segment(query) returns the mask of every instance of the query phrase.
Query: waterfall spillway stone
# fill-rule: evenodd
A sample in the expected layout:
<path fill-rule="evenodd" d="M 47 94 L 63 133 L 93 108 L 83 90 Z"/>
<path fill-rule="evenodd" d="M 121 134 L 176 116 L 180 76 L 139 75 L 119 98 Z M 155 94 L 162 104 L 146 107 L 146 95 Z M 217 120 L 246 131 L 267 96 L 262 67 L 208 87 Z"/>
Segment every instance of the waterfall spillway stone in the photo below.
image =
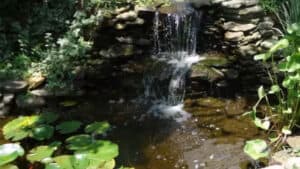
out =
<path fill-rule="evenodd" d="M 197 44 L 197 34 L 201 17 L 201 13 L 195 10 L 186 4 L 181 3 L 176 6 L 176 11 L 165 15 L 160 15 L 159 11 L 155 12 L 153 33 L 154 37 L 154 46 L 152 59 L 154 63 L 153 64 L 150 72 L 145 75 L 144 83 L 145 87 L 145 100 L 152 105 L 149 112 L 157 116 L 165 118 L 173 118 L 178 121 L 186 120 L 190 115 L 183 110 L 183 101 L 185 94 L 185 88 L 186 76 L 190 69 L 193 63 L 197 63 L 200 59 L 196 52 Z"/>

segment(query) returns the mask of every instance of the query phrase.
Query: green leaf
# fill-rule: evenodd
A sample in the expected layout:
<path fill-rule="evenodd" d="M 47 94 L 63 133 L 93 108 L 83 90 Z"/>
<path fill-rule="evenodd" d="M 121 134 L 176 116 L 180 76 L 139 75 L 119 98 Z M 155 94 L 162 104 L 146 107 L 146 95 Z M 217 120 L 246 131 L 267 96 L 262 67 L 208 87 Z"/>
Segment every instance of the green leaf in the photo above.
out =
<path fill-rule="evenodd" d="M 102 134 L 106 132 L 110 127 L 109 123 L 107 122 L 95 122 L 91 124 L 90 124 L 85 127 L 85 132 L 88 133 Z"/>
<path fill-rule="evenodd" d="M 4 145 L 0 145 L 0 166 L 2 166 L 9 163 L 13 161 L 17 158 L 24 155 L 24 149 L 18 144 L 2 144 Z"/>
<path fill-rule="evenodd" d="M 270 94 L 274 94 L 280 92 L 281 89 L 280 88 L 278 85 L 272 85 L 270 90 L 269 93 Z"/>
<path fill-rule="evenodd" d="M 84 150 L 79 150 L 75 152 L 75 154 L 80 155 L 88 155 L 86 156 L 90 159 L 100 159 L 104 161 L 109 161 L 118 156 L 118 145 L 115 144 L 109 141 L 98 140 L 100 141 L 95 141 L 88 149 Z"/>
<path fill-rule="evenodd" d="M 261 60 L 265 61 L 269 59 L 272 55 L 268 53 L 262 53 L 264 54 L 259 54 L 254 56 L 254 60 Z"/>
<path fill-rule="evenodd" d="M 285 126 L 283 127 L 281 132 L 286 135 L 291 135 L 292 133 L 292 132 L 288 126 Z"/>
<path fill-rule="evenodd" d="M 29 154 L 26 155 L 27 160 L 31 162 L 31 163 L 38 162 L 42 162 L 42 163 L 53 155 L 54 151 L 56 151 L 58 147 L 61 143 L 59 142 L 55 142 L 49 145 L 45 145 L 36 147 L 34 149 L 30 150 Z"/>
<path fill-rule="evenodd" d="M 264 130 L 268 130 L 270 126 L 270 121 L 268 120 L 263 120 L 259 118 L 255 118 L 254 122 L 256 126 Z"/>
<path fill-rule="evenodd" d="M 4 125 L 3 130 L 3 132 L 5 139 L 9 140 L 10 139 L 13 141 L 18 141 L 23 139 L 29 136 L 31 132 L 30 128 L 32 128 L 35 123 L 39 120 L 39 116 L 21 116 L 11 121 Z"/>
<path fill-rule="evenodd" d="M 59 130 L 60 133 L 63 134 L 67 134 L 75 132 L 79 129 L 82 124 L 81 122 L 77 121 L 65 121 L 67 122 L 63 122 L 56 126 L 56 129 Z"/>
<path fill-rule="evenodd" d="M 92 144 L 92 140 L 93 141 L 91 136 L 90 135 L 86 135 L 82 134 L 84 135 L 78 135 L 72 136 L 67 139 L 66 140 L 67 145 L 67 149 L 72 150 L 82 150 L 90 148 L 88 147 Z"/>
<path fill-rule="evenodd" d="M 57 113 L 47 112 L 45 113 L 40 114 L 40 118 L 39 122 L 41 123 L 45 123 L 50 124 L 54 122 L 58 119 L 59 115 Z"/>
<path fill-rule="evenodd" d="M 261 158 L 263 158 L 268 157 L 269 153 L 268 145 L 267 144 L 264 140 L 257 139 L 255 140 L 247 141 L 245 146 L 244 148 L 244 152 L 252 158 L 252 159 L 257 160 Z"/>
<path fill-rule="evenodd" d="M 18 167 L 14 165 L 10 164 L 6 164 L 8 165 L 1 166 L 1 169 L 18 169 Z"/>
<path fill-rule="evenodd" d="M 53 135 L 54 131 L 54 127 L 53 127 L 49 125 L 41 125 L 39 126 L 38 126 L 32 130 L 32 135 L 31 137 L 37 140 L 43 141 L 42 140 L 50 139 Z"/>
<path fill-rule="evenodd" d="M 263 86 L 260 86 L 258 90 L 258 95 L 260 100 L 266 96 L 266 94 Z"/>
<path fill-rule="evenodd" d="M 289 41 L 286 39 L 282 39 L 280 40 L 268 51 L 272 54 L 282 49 L 284 49 L 288 47 L 289 45 Z"/>

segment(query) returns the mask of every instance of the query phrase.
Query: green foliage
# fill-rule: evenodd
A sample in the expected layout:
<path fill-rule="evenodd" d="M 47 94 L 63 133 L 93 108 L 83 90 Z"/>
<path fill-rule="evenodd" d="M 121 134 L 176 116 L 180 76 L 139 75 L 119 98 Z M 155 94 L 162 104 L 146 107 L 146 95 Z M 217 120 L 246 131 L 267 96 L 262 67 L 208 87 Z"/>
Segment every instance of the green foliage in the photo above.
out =
<path fill-rule="evenodd" d="M 255 140 L 247 141 L 245 146 L 244 148 L 244 152 L 252 158 L 252 159 L 257 160 L 261 158 L 264 158 L 269 156 L 269 151 L 267 143 L 263 140 L 257 139 Z"/>
<path fill-rule="evenodd" d="M 56 151 L 61 144 L 60 142 L 55 142 L 48 145 L 46 145 L 38 146 L 34 148 L 28 153 L 26 157 L 28 161 L 32 162 L 30 163 L 38 162 L 47 163 L 49 159 L 53 155 L 54 151 Z"/>
<path fill-rule="evenodd" d="M 293 24 L 296 23 L 300 23 L 300 1 L 296 0 L 281 0 L 280 2 L 280 6 L 276 13 L 275 13 L 277 16 L 281 24 L 283 29 L 287 32 L 288 27 Z"/>
<path fill-rule="evenodd" d="M 115 159 L 119 153 L 118 146 L 110 141 L 94 138 L 94 134 L 102 134 L 108 130 L 110 126 L 108 122 L 94 122 L 83 127 L 86 132 L 82 134 L 74 135 L 69 137 L 64 140 L 65 145 L 58 141 L 51 142 L 47 145 L 45 141 L 41 142 L 42 144 L 32 148 L 25 157 L 31 163 L 39 163 L 44 164 L 46 169 L 113 169 L 115 166 Z M 28 137 L 34 138 L 37 141 L 41 141 L 47 139 L 53 140 L 52 136 L 55 135 L 53 124 L 58 119 L 58 115 L 53 113 L 42 113 L 44 114 L 29 116 L 21 116 L 7 123 L 3 129 L 3 133 L 6 139 L 10 139 L 14 141 L 18 141 Z M 0 146 L 0 166 L 4 166 L 9 169 L 17 167 L 11 165 L 7 166 L 8 163 L 13 162 L 16 158 L 24 155 L 24 149 L 18 144 L 5 144 Z M 65 134 L 69 134 L 74 132 L 81 128 L 82 123 L 78 121 L 65 121 L 56 126 L 60 133 Z"/>
<path fill-rule="evenodd" d="M 9 163 L 13 161 L 20 156 L 23 156 L 24 154 L 24 149 L 18 144 L 2 144 L 4 145 L 0 145 L 0 166 L 2 166 Z"/>
<path fill-rule="evenodd" d="M 102 134 L 104 134 L 110 127 L 109 123 L 107 122 L 95 122 L 86 126 L 85 131 L 87 133 Z"/>
<path fill-rule="evenodd" d="M 64 134 L 68 134 L 76 132 L 80 127 L 82 124 L 81 122 L 77 121 L 66 121 L 64 122 L 63 122 L 56 126 L 56 129 L 59 130 L 59 133 Z"/>
<path fill-rule="evenodd" d="M 282 2 L 282 0 L 260 0 L 260 5 L 264 8 L 266 12 L 277 12 L 279 9 L 280 5 Z"/>
<path fill-rule="evenodd" d="M 273 84 L 268 91 L 262 85 L 258 90 L 258 95 L 259 99 L 253 107 L 252 111 L 248 112 L 253 120 L 255 125 L 260 128 L 272 132 L 275 130 L 277 133 L 275 137 L 270 138 L 270 140 L 275 147 L 282 144 L 287 135 L 291 135 L 294 128 L 300 124 L 300 51 L 300 28 L 299 24 L 293 24 L 288 26 L 287 35 L 273 46 L 270 50 L 265 53 L 255 56 L 254 59 L 263 61 L 264 64 L 271 65 L 271 67 L 268 71 L 270 79 Z M 267 144 L 261 140 L 247 141 L 244 151 L 255 160 L 267 156 L 267 152 L 262 150 L 267 150 Z M 257 110 L 262 101 L 266 101 L 264 103 L 267 107 L 264 119 L 257 116 Z M 277 103 L 270 104 L 269 99 L 269 95 L 275 96 Z M 279 73 L 284 75 L 283 81 L 278 78 Z"/>
<path fill-rule="evenodd" d="M 51 138 L 53 134 L 54 129 L 51 125 L 46 125 L 53 122 L 57 119 L 57 115 L 56 115 L 52 113 L 44 113 L 40 115 L 26 116 L 21 116 L 7 123 L 3 128 L 3 132 L 5 139 L 10 139 L 13 141 L 19 141 L 25 138 L 30 137 L 31 137 L 37 140 L 43 140 Z"/>

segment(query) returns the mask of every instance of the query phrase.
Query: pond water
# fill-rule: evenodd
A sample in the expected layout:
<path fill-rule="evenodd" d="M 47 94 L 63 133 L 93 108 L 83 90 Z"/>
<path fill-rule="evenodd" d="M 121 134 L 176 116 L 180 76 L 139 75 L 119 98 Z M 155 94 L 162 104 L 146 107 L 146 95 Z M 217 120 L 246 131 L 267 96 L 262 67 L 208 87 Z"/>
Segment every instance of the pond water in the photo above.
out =
<path fill-rule="evenodd" d="M 116 143 L 120 145 L 120 155 L 117 159 L 117 163 L 122 165 L 135 167 L 137 169 L 197 169 L 201 168 L 210 169 L 251 169 L 250 159 L 243 153 L 243 147 L 245 140 L 262 137 L 265 136 L 249 121 L 250 120 L 240 115 L 248 109 L 249 104 L 245 98 L 239 97 L 235 99 L 204 98 L 192 99 L 185 99 L 184 110 L 193 115 L 186 121 L 179 123 L 172 119 L 161 119 L 149 114 L 145 113 L 146 110 L 141 109 L 135 101 L 128 98 L 121 98 L 109 99 L 99 95 L 80 98 L 71 98 L 78 101 L 79 105 L 69 108 L 60 107 L 60 102 L 68 98 L 57 100 L 50 100 L 50 106 L 44 110 L 59 112 L 67 119 L 76 119 L 87 122 L 105 120 L 109 121 L 113 127 L 106 137 Z"/>

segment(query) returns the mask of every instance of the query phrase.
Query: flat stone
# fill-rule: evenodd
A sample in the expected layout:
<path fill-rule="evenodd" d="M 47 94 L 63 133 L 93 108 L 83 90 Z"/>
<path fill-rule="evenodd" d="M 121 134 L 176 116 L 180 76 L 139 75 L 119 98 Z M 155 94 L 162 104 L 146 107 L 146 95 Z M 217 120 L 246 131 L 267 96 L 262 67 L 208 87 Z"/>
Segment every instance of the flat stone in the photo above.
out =
<path fill-rule="evenodd" d="M 29 84 L 25 81 L 3 81 L 5 82 L 0 82 L 0 88 L 1 88 L 5 91 L 7 92 L 16 93 L 20 92 L 25 91 L 28 85 Z"/>
<path fill-rule="evenodd" d="M 243 42 L 243 43 L 247 44 L 252 42 L 260 40 L 262 36 L 261 35 L 259 32 L 255 32 L 251 34 L 252 35 L 246 36 L 244 37 Z"/>
<path fill-rule="evenodd" d="M 225 38 L 225 40 L 230 41 L 236 42 L 242 40 L 244 37 L 244 33 L 242 32 L 233 32 L 227 31 L 224 36 Z"/>
<path fill-rule="evenodd" d="M 196 80 L 205 80 L 210 82 L 214 82 L 221 79 L 225 77 L 225 75 L 220 71 L 214 68 L 211 68 L 206 66 L 202 64 L 197 64 L 193 66 L 192 69 L 191 73 L 190 78 Z"/>
<path fill-rule="evenodd" d="M 300 167 L 300 157 L 294 157 L 289 159 L 288 159 L 286 163 L 285 161 L 284 168 L 287 169 L 299 169 Z"/>
<path fill-rule="evenodd" d="M 294 149 L 300 149 L 300 136 L 291 136 L 287 138 L 287 141 L 288 145 Z"/>
<path fill-rule="evenodd" d="M 129 12 L 122 13 L 116 16 L 116 19 L 124 21 L 132 21 L 136 20 L 138 16 L 137 12 L 133 11 L 127 11 Z"/>
<path fill-rule="evenodd" d="M 255 6 L 247 8 L 242 9 L 237 13 L 240 15 L 245 15 L 256 14 L 260 14 L 264 12 L 264 9 L 262 7 L 257 5 L 258 6 Z"/>
<path fill-rule="evenodd" d="M 46 79 L 47 78 L 40 73 L 37 73 L 27 79 L 27 81 L 29 85 L 28 89 L 33 90 L 31 89 L 35 89 L 39 87 L 43 84 L 44 84 L 44 83 Z"/>
<path fill-rule="evenodd" d="M 16 103 L 19 108 L 36 108 L 44 106 L 46 103 L 45 99 L 42 97 L 27 95 L 20 95 L 22 96 L 18 96 L 16 100 Z"/>
<path fill-rule="evenodd" d="M 3 100 L 2 100 L 5 105 L 8 105 L 12 103 L 15 96 L 14 94 L 4 94 L 3 96 Z"/>
<path fill-rule="evenodd" d="M 287 160 L 294 157 L 291 155 L 289 150 L 282 150 L 280 151 L 279 151 L 273 154 L 272 157 L 272 162 L 277 163 L 283 164 L 287 161 L 289 161 Z"/>
<path fill-rule="evenodd" d="M 222 6 L 228 8 L 238 9 L 242 7 L 247 7 L 251 6 L 256 5 L 259 3 L 259 0 L 228 0 L 230 1 L 225 1 L 221 3 Z"/>
<path fill-rule="evenodd" d="M 8 106 L 4 106 L 6 107 L 0 108 L 0 116 L 4 116 L 8 114 L 9 114 L 10 110 L 10 107 Z"/>
<path fill-rule="evenodd" d="M 258 130 L 253 124 L 251 121 L 232 119 L 226 119 L 222 121 L 217 125 L 224 131 L 224 132 L 238 136 L 242 136 L 244 138 L 251 138 L 258 134 Z"/>
<path fill-rule="evenodd" d="M 268 40 L 266 40 L 260 43 L 260 46 L 266 49 L 269 49 L 276 44 L 277 41 L 272 39 Z"/>
<path fill-rule="evenodd" d="M 256 50 L 257 46 L 256 48 L 255 44 L 249 44 L 247 45 L 240 46 L 239 45 L 238 50 L 237 52 L 243 56 L 250 56 L 248 55 L 252 56 L 258 53 L 257 48 Z"/>
<path fill-rule="evenodd" d="M 270 166 L 262 168 L 260 169 L 285 169 L 284 166 L 280 165 L 273 165 L 271 166 Z"/>
<path fill-rule="evenodd" d="M 73 90 L 73 91 L 66 89 L 57 89 L 49 90 L 44 88 L 42 89 L 38 89 L 30 91 L 29 94 L 30 94 L 34 96 L 45 97 L 58 97 L 75 96 L 81 96 L 85 93 L 84 92 L 83 90 Z"/>
<path fill-rule="evenodd" d="M 273 28 L 274 24 L 274 22 L 269 20 L 270 21 L 265 21 L 261 22 L 257 25 L 257 29 L 260 30 L 269 30 Z"/>
<path fill-rule="evenodd" d="M 225 22 L 223 25 L 223 29 L 227 31 L 240 32 L 246 32 L 254 29 L 255 27 L 256 29 L 256 25 L 251 23 L 246 24 L 242 24 L 235 22 L 229 21 L 231 22 Z"/>

